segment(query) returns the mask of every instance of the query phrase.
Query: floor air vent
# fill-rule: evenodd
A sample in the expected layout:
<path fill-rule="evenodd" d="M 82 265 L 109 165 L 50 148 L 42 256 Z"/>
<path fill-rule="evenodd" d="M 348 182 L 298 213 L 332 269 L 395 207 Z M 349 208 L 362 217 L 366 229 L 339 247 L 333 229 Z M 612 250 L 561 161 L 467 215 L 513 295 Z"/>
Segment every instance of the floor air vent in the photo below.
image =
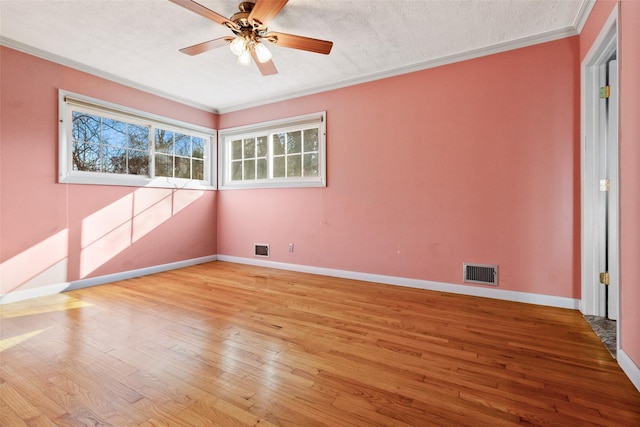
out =
<path fill-rule="evenodd" d="M 496 265 L 477 264 L 463 263 L 463 281 L 465 282 L 485 284 L 497 286 L 498 284 L 498 266 Z"/>
<path fill-rule="evenodd" d="M 254 256 L 261 257 L 269 257 L 269 245 L 267 244 L 260 244 L 256 243 L 255 245 L 254 243 Z"/>

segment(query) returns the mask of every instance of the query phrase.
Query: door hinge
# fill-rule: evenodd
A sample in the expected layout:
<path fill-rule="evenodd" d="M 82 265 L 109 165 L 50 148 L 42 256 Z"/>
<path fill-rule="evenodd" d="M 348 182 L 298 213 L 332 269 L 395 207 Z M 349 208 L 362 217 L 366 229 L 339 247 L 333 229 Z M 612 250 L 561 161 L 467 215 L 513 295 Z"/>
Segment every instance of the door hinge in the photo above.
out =
<path fill-rule="evenodd" d="M 608 285 L 610 284 L 610 277 L 609 272 L 601 272 L 599 275 L 599 279 L 601 284 Z"/>
<path fill-rule="evenodd" d="M 610 189 L 610 180 L 608 179 L 601 179 L 600 182 L 600 191 L 605 192 L 609 191 Z"/>
<path fill-rule="evenodd" d="M 600 98 L 603 99 L 608 99 L 610 96 L 610 86 L 607 85 L 607 86 L 600 87 L 599 92 Z"/>

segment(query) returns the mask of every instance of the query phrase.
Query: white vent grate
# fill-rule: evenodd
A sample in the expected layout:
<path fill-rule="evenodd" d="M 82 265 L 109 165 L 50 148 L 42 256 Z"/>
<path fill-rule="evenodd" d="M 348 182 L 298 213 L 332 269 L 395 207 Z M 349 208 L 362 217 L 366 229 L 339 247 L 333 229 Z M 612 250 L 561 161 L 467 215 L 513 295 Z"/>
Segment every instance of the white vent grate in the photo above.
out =
<path fill-rule="evenodd" d="M 479 264 L 463 263 L 463 282 L 485 284 L 497 286 L 498 284 L 498 265 L 493 265 Z"/>
<path fill-rule="evenodd" d="M 259 257 L 269 257 L 269 245 L 267 244 L 260 244 L 256 243 L 255 245 L 254 243 L 254 256 Z"/>

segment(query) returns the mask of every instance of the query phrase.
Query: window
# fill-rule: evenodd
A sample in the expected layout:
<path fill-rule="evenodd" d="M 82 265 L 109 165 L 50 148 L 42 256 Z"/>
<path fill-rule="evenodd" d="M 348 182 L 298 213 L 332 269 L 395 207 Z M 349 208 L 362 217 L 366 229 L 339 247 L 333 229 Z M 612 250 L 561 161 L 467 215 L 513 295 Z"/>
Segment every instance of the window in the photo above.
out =
<path fill-rule="evenodd" d="M 197 126 L 99 101 L 79 95 L 60 91 L 60 172 L 59 181 L 65 183 L 167 187 L 172 188 L 215 189 L 215 131 Z"/>
<path fill-rule="evenodd" d="M 326 187 L 325 125 L 326 112 L 321 112 L 270 122 L 224 130 L 219 133 L 220 162 L 219 166 L 221 189 L 239 188 L 282 187 Z"/>

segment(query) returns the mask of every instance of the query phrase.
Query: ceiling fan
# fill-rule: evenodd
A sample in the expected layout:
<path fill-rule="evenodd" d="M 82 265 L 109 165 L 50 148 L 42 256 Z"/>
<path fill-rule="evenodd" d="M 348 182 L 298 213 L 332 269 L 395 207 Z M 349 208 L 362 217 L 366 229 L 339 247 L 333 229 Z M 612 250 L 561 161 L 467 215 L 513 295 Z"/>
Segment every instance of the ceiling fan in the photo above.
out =
<path fill-rule="evenodd" d="M 180 52 L 190 55 L 196 55 L 228 44 L 232 52 L 237 55 L 240 63 L 248 66 L 253 58 L 262 74 L 266 76 L 276 74 L 277 70 L 271 59 L 271 53 L 262 41 L 267 41 L 279 46 L 324 54 L 329 54 L 334 42 L 278 32 L 268 32 L 267 25 L 284 7 L 289 0 L 266 0 L 244 1 L 239 4 L 239 11 L 228 19 L 221 15 L 192 0 L 170 0 L 170 1 L 217 23 L 224 25 L 232 31 L 234 36 L 221 37 L 181 49 Z"/>

